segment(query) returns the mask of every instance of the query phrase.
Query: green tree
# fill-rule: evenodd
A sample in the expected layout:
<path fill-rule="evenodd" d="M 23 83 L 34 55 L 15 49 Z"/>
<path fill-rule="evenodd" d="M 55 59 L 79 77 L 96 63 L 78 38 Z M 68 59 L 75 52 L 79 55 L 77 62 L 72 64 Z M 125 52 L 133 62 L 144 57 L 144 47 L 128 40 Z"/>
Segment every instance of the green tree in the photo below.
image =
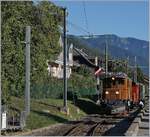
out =
<path fill-rule="evenodd" d="M 5 103 L 11 95 L 20 96 L 24 96 L 25 71 L 24 44 L 21 42 L 25 40 L 25 27 L 30 24 L 31 28 L 31 83 L 31 87 L 37 83 L 45 83 L 47 75 L 47 71 L 46 60 L 53 60 L 59 52 L 60 48 L 58 44 L 58 40 L 60 36 L 60 32 L 59 27 L 61 24 L 60 16 L 62 15 L 62 11 L 51 2 L 47 1 L 42 1 L 36 4 L 30 1 L 2 1 L 2 96 Z M 57 13 L 58 17 L 52 13 Z"/>
<path fill-rule="evenodd" d="M 144 76 L 142 71 L 137 65 L 137 81 L 141 83 L 144 83 Z"/>

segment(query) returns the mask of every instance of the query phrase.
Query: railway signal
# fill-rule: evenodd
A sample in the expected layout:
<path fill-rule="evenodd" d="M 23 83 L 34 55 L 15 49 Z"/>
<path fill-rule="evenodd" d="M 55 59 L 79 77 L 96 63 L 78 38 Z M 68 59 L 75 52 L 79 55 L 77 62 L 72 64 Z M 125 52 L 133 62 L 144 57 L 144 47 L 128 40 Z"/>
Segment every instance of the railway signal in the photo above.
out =
<path fill-rule="evenodd" d="M 103 69 L 99 67 L 97 67 L 94 74 L 97 76 L 100 75 L 101 72 L 103 72 Z"/>
<path fill-rule="evenodd" d="M 95 58 L 95 62 L 96 68 L 95 69 L 95 73 L 94 73 L 96 77 L 96 87 L 98 98 L 97 103 L 99 104 L 100 103 L 100 99 L 102 99 L 103 86 L 103 82 L 104 81 L 100 80 L 99 75 L 104 72 L 104 69 L 100 67 L 99 66 L 98 61 L 98 57 Z"/>

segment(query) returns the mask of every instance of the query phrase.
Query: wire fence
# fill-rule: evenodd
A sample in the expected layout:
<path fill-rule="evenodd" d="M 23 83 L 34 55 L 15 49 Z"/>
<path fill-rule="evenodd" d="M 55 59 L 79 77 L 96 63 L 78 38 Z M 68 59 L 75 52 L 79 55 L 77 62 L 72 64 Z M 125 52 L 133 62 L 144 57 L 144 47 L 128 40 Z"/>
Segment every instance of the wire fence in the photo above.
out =
<path fill-rule="evenodd" d="M 33 84 L 31 87 L 31 97 L 36 99 L 43 98 L 62 98 L 63 96 L 63 83 L 59 83 L 51 82 L 53 83 L 45 84 Z M 93 87 L 88 88 L 82 87 L 70 87 L 68 84 L 68 96 L 73 96 L 73 94 L 75 94 L 79 97 L 91 96 L 96 94 L 96 89 Z"/>

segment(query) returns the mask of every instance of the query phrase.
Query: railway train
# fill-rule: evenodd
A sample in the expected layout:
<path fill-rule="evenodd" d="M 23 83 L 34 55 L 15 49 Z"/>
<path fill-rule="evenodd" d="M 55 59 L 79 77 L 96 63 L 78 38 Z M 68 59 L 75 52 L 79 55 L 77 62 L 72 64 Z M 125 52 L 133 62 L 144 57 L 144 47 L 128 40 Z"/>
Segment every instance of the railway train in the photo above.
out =
<path fill-rule="evenodd" d="M 145 96 L 145 89 L 146 89 L 144 84 L 135 82 L 130 79 L 126 74 L 121 72 L 119 73 L 114 73 L 109 72 L 106 76 L 106 74 L 104 74 L 100 77 L 103 82 L 103 86 L 102 99 L 106 101 L 105 102 L 113 107 L 112 112 L 117 112 L 125 110 L 125 103 L 128 100 L 132 101 L 135 106 L 139 103 L 139 100 L 144 100 Z"/>

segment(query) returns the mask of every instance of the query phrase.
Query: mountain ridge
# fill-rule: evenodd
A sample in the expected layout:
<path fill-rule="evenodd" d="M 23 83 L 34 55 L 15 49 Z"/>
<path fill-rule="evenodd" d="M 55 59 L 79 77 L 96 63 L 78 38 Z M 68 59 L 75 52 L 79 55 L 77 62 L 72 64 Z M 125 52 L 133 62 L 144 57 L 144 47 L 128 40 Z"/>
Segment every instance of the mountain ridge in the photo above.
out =
<path fill-rule="evenodd" d="M 129 38 L 142 41 L 148 42 L 148 40 L 146 40 L 134 37 L 130 36 L 125 37 L 127 36 L 120 36 L 116 34 L 103 34 L 89 35 L 84 36 L 86 35 L 76 35 L 68 34 L 71 36 L 79 37 L 83 37 L 86 36 L 84 37 L 88 36 L 92 37 L 93 35 L 93 37 L 106 36 L 112 36 L 121 38 L 126 39 L 131 39 Z"/>
<path fill-rule="evenodd" d="M 112 58 L 117 59 L 127 59 L 129 56 L 129 63 L 132 67 L 134 65 L 134 61 L 135 55 L 137 58 L 137 64 L 140 66 L 144 73 L 148 75 L 149 55 L 149 42 L 144 40 L 136 39 L 138 38 L 126 37 L 121 37 L 114 34 L 104 34 L 102 35 L 97 35 L 93 37 L 88 37 L 84 38 L 83 36 L 68 35 L 68 38 L 73 40 L 70 40 L 70 42 L 72 41 L 75 46 L 81 45 L 85 45 L 83 47 L 89 48 L 92 49 L 96 49 L 97 53 L 98 51 L 100 55 L 104 54 L 106 42 L 107 42 L 108 48 L 108 53 Z M 75 42 L 73 41 L 78 41 L 78 44 Z"/>

